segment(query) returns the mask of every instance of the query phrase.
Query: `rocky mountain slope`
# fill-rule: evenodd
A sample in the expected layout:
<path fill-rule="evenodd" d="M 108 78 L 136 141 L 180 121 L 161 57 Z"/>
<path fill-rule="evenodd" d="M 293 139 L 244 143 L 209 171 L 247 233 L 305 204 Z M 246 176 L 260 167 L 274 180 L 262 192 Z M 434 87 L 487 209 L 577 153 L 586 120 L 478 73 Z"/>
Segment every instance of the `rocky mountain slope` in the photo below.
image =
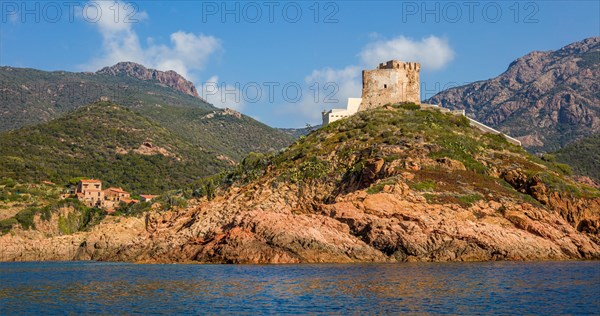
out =
<path fill-rule="evenodd" d="M 174 72 L 164 72 L 155 71 L 133 63 L 120 63 L 112 67 L 105 68 L 96 73 L 75 73 L 60 71 L 52 72 L 0 66 L 0 132 L 46 122 L 64 115 L 78 108 L 95 102 L 103 98 L 124 106 L 163 126 L 194 145 L 219 153 L 228 159 L 239 161 L 250 152 L 264 152 L 281 149 L 291 143 L 291 137 L 285 133 L 265 125 L 251 118 L 231 110 L 216 108 L 195 96 L 195 93 L 185 94 L 180 91 L 190 92 L 193 85 Z"/>
<path fill-rule="evenodd" d="M 106 185 L 120 186 L 130 190 L 158 194 L 167 190 L 181 187 L 203 177 L 213 174 L 228 166 L 228 162 L 219 159 L 220 154 L 192 144 L 169 130 L 128 109 L 109 102 L 100 102 L 89 106 L 80 108 L 58 119 L 37 125 L 6 132 L 0 134 L 0 178 L 8 178 L 28 182 L 36 182 L 47 180 L 63 184 L 75 177 L 88 177 L 102 179 Z"/>
<path fill-rule="evenodd" d="M 600 258 L 600 191 L 580 184 L 567 177 L 561 166 L 532 156 L 498 136 L 483 133 L 470 127 L 466 118 L 429 110 L 419 110 L 413 105 L 402 105 L 362 112 L 313 132 L 281 153 L 269 155 L 250 154 L 232 173 L 208 178 L 184 205 L 167 207 L 158 203 L 143 217 L 107 218 L 87 231 L 67 235 L 58 233 L 51 225 L 44 231 L 15 228 L 0 238 L 4 247 L 1 260 L 72 260 L 84 259 L 153 262 L 283 263 L 304 262 L 530 260 Z M 38 215 L 34 220 L 41 224 L 43 219 Z"/>
<path fill-rule="evenodd" d="M 109 67 L 106 67 L 96 72 L 96 74 L 136 78 L 140 80 L 157 82 L 160 85 L 172 88 L 182 93 L 195 97 L 200 98 L 194 84 L 172 70 L 164 72 L 154 69 L 147 68 L 139 64 L 131 62 L 121 62 Z"/>
<path fill-rule="evenodd" d="M 454 109 L 465 109 L 470 116 L 521 140 L 527 149 L 538 152 L 548 152 L 557 150 L 571 142 L 600 131 L 600 37 L 593 37 L 566 46 L 556 51 L 533 52 L 522 57 L 510 64 L 507 70 L 498 77 L 446 90 L 425 101 Z"/>

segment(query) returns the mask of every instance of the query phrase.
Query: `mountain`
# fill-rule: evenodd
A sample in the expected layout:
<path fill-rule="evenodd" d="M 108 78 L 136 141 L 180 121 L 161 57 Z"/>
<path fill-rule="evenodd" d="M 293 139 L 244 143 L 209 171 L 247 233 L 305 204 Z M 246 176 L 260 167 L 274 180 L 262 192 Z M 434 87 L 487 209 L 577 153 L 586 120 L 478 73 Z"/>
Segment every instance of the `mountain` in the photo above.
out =
<path fill-rule="evenodd" d="M 575 173 L 592 178 L 598 183 L 600 183 L 600 133 L 596 133 L 588 137 L 581 139 L 570 144 L 558 151 L 554 153 L 556 160 L 568 164 L 573 167 Z"/>
<path fill-rule="evenodd" d="M 153 69 L 148 69 L 142 65 L 131 62 L 121 62 L 110 67 L 106 67 L 96 72 L 96 74 L 103 75 L 107 75 L 136 78 L 140 80 L 149 81 L 154 81 L 160 85 L 172 88 L 182 93 L 195 97 L 200 98 L 196 89 L 192 82 L 189 81 L 174 71 L 169 71 L 165 72 Z"/>
<path fill-rule="evenodd" d="M 425 101 L 427 103 L 440 104 L 445 107 L 453 109 L 465 109 L 468 115 L 521 140 L 526 148 L 535 152 L 548 152 L 558 150 L 571 142 L 600 131 L 600 37 L 593 37 L 566 46 L 556 51 L 532 52 L 511 63 L 506 71 L 497 77 L 446 90 Z"/>
<path fill-rule="evenodd" d="M 322 125 L 318 125 L 314 126 L 309 126 L 302 128 L 279 128 L 277 129 L 296 139 L 300 138 L 300 137 L 308 135 L 309 133 L 322 127 Z"/>
<path fill-rule="evenodd" d="M 61 71 L 49 72 L 31 69 L 8 67 L 0 67 L 0 89 L 2 93 L 0 107 L 0 130 L 8 130 L 51 120 L 67 113 L 79 107 L 93 103 L 104 97 L 114 102 L 134 109 L 142 107 L 155 106 L 184 107 L 212 111 L 216 109 L 202 100 L 182 93 L 151 80 L 140 80 L 136 78 L 127 76 L 116 76 L 108 74 L 76 73 Z"/>
<path fill-rule="evenodd" d="M 60 71 L 48 72 L 38 70 L 7 67 L 0 67 L 0 132 L 49 121 L 62 116 L 80 107 L 96 102 L 100 99 L 108 100 L 126 107 L 163 126 L 194 145 L 222 154 L 224 159 L 240 160 L 250 152 L 264 152 L 281 149 L 289 144 L 292 139 L 289 135 L 265 125 L 251 118 L 231 110 L 216 108 L 197 97 L 192 84 L 172 71 L 160 72 L 132 63 L 120 63 L 112 67 L 105 68 L 95 73 L 76 73 Z"/>
<path fill-rule="evenodd" d="M 48 180 L 58 183 L 68 183 L 71 178 L 85 177 L 102 179 L 105 186 L 119 186 L 138 193 L 159 193 L 184 186 L 200 178 L 213 174 L 226 167 L 228 163 L 219 159 L 220 154 L 192 144 L 171 131 L 128 109 L 109 102 L 99 102 L 76 110 L 60 118 L 33 126 L 25 127 L 0 134 L 0 178 L 10 178 L 26 182 L 37 182 Z"/>
<path fill-rule="evenodd" d="M 153 262 L 283 263 L 306 262 L 357 262 L 588 259 L 600 259 L 600 191 L 573 181 L 561 165 L 540 159 L 509 143 L 501 136 L 483 133 L 471 127 L 466 117 L 430 110 L 422 110 L 414 105 L 397 105 L 392 107 L 372 109 L 332 123 L 300 139 L 280 153 L 248 155 L 232 172 L 205 179 L 191 192 L 185 191 L 157 203 L 141 217 L 107 217 L 88 231 L 61 236 L 15 227 L 11 232 L 0 237 L 0 244 L 16 246 L 4 250 L 4 260 L 97 260 Z M 33 219 L 42 227 L 44 220 L 38 216 Z"/>

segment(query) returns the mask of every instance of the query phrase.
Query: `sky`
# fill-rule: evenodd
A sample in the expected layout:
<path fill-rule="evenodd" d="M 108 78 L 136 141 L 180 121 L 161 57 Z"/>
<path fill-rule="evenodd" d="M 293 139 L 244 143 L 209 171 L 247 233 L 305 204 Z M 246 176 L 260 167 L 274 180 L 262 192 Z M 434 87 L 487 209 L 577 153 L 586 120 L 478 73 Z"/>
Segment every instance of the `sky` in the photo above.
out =
<path fill-rule="evenodd" d="M 298 127 L 320 124 L 322 110 L 345 107 L 348 97 L 361 97 L 361 70 L 375 68 L 378 63 L 393 59 L 421 62 L 421 95 L 423 100 L 447 88 L 494 77 L 502 73 L 512 61 L 532 51 L 556 50 L 573 42 L 600 35 L 600 1 L 275 1 L 15 1 L 1 0 L 0 5 L 0 65 L 48 70 L 92 71 L 124 61 L 137 62 L 151 68 L 176 71 L 194 83 L 202 97 L 218 107 L 235 109 L 273 127 Z"/>

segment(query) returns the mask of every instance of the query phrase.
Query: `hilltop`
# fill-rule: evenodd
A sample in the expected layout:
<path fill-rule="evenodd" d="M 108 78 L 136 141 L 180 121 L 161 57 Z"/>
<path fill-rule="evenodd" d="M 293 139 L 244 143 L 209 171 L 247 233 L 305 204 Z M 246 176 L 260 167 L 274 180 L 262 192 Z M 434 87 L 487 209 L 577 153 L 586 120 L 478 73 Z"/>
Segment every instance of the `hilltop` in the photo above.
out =
<path fill-rule="evenodd" d="M 110 185 L 121 186 L 130 190 L 139 190 L 151 193 L 159 193 L 184 186 L 199 178 L 213 174 L 228 166 L 228 162 L 217 159 L 220 154 L 192 144 L 171 131 L 133 111 L 110 102 L 99 102 L 78 109 L 62 117 L 49 122 L 10 131 L 0 134 L 0 173 L 3 178 L 10 178 L 26 182 L 38 182 L 42 180 L 50 180 L 57 183 L 68 183 L 71 178 L 80 177 L 92 177 L 105 179 Z"/>
<path fill-rule="evenodd" d="M 121 62 L 112 66 L 103 68 L 95 73 L 100 75 L 104 74 L 114 76 L 135 78 L 141 80 L 154 82 L 162 86 L 169 87 L 175 90 L 193 97 L 200 98 L 194 84 L 183 77 L 174 71 L 168 71 L 164 72 L 155 69 L 147 68 L 139 64 L 131 62 Z"/>
<path fill-rule="evenodd" d="M 133 63 L 120 63 L 115 66 L 104 68 L 96 73 L 77 73 L 61 71 L 48 72 L 39 70 L 9 67 L 0 67 L 0 132 L 50 121 L 63 116 L 76 109 L 104 99 L 126 107 L 159 124 L 192 144 L 220 154 L 226 160 L 239 161 L 250 152 L 266 152 L 283 148 L 291 143 L 292 137 L 240 113 L 227 109 L 216 108 L 197 96 L 197 92 L 191 83 L 173 71 L 161 72 Z"/>
<path fill-rule="evenodd" d="M 153 262 L 285 263 L 298 262 L 529 260 L 600 258 L 600 191 L 580 184 L 569 177 L 569 168 L 562 164 L 542 160 L 509 143 L 500 135 L 484 134 L 470 126 L 466 117 L 421 109 L 417 105 L 405 104 L 365 111 L 330 124 L 303 137 L 283 152 L 269 155 L 251 154 L 231 172 L 204 179 L 190 195 L 183 191 L 180 198 L 189 198 L 186 205 L 167 207 L 155 207 L 142 218 L 107 219 L 88 231 L 58 238 L 46 238 L 34 232 L 17 230 L 0 238 L 3 243 L 18 245 L 27 251 L 6 254 L 9 259 L 26 260 L 24 253 L 55 260 L 76 259 L 114 260 Z"/>
<path fill-rule="evenodd" d="M 600 37 L 593 37 L 566 46 L 556 51 L 532 52 L 512 62 L 506 71 L 497 77 L 446 90 L 425 101 L 453 109 L 465 109 L 467 114 L 482 122 L 519 139 L 527 149 L 536 152 L 548 152 L 555 151 L 572 142 L 600 131 L 600 59 Z"/>

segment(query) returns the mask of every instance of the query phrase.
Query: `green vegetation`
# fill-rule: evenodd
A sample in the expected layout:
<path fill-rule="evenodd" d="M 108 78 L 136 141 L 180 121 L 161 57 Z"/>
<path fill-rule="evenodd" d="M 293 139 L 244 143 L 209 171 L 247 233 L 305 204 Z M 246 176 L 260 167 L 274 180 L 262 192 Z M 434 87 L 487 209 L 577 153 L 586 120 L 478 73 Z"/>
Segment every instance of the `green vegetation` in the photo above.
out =
<path fill-rule="evenodd" d="M 182 187 L 202 177 L 213 174 L 227 166 L 226 162 L 218 160 L 215 154 L 193 145 L 164 128 L 127 109 L 111 103 L 101 102 L 78 110 L 64 117 L 51 122 L 4 133 L 0 135 L 0 176 L 9 177 L 25 182 L 34 182 L 45 179 L 58 183 L 72 182 L 83 176 L 102 179 L 105 186 L 119 186 L 131 191 L 153 194 L 159 194 L 167 190 Z"/>
<path fill-rule="evenodd" d="M 281 131 L 274 129 L 247 116 L 236 116 L 220 110 L 208 112 L 202 109 L 182 107 L 163 106 L 159 107 L 146 107 L 135 109 L 135 111 L 166 128 L 191 144 L 205 149 L 209 152 L 226 156 L 238 162 L 251 152 L 265 152 L 276 151 L 289 145 L 293 141 L 293 137 Z"/>
<path fill-rule="evenodd" d="M 600 183 L 600 133 L 595 134 L 572 143 L 568 145 L 564 148 L 554 153 L 556 160 L 569 165 L 573 167 L 574 173 L 581 175 L 587 176 Z"/>
<path fill-rule="evenodd" d="M 39 215 L 40 219 L 44 221 L 50 220 L 53 214 L 58 214 L 59 210 L 64 209 L 70 210 L 66 216 L 58 215 L 58 227 L 61 234 L 71 234 L 78 231 L 86 230 L 99 223 L 105 217 L 105 212 L 99 209 L 86 207 L 79 200 L 73 199 L 67 199 L 50 202 L 44 206 L 38 206 L 38 203 L 33 203 L 20 211 L 12 217 L 0 221 L 0 230 L 3 235 L 8 232 L 17 225 L 26 230 L 32 229 L 36 229 L 35 222 L 35 218 Z"/>
<path fill-rule="evenodd" d="M 180 208 L 187 206 L 187 199 L 183 196 L 182 195 L 177 193 L 178 192 L 167 192 L 169 193 L 162 195 L 158 201 L 160 203 L 161 209 L 162 210 L 168 210 L 172 209 L 176 207 L 182 207 Z"/>
<path fill-rule="evenodd" d="M 0 234 L 6 234 L 16 227 L 20 227 L 26 230 L 36 230 L 36 216 L 42 221 L 56 220 L 59 234 L 70 234 L 80 231 L 85 231 L 98 224 L 105 218 L 106 212 L 102 209 L 88 207 L 78 200 L 73 198 L 61 199 L 60 194 L 65 191 L 66 187 L 50 184 L 23 184 L 12 179 L 0 179 L 0 196 L 8 196 L 9 198 L 0 200 Z M 152 209 L 153 202 L 142 202 L 130 204 L 121 203 L 116 209 L 114 216 L 138 216 Z M 180 206 L 185 205 L 185 198 L 172 191 L 170 195 L 170 206 L 176 205 Z"/>
<path fill-rule="evenodd" d="M 482 195 L 476 194 L 468 194 L 464 195 L 454 194 L 433 194 L 427 193 L 423 194 L 429 203 L 440 204 L 457 204 L 467 208 L 471 206 L 476 202 L 483 199 Z"/>
<path fill-rule="evenodd" d="M 430 180 L 427 180 L 419 182 L 413 184 L 409 187 L 412 187 L 410 188 L 416 191 L 432 191 L 435 189 L 436 185 L 434 181 Z"/>
<path fill-rule="evenodd" d="M 422 193 L 432 203 L 455 203 L 467 208 L 483 198 L 499 201 L 510 200 L 520 203 L 526 202 L 542 206 L 538 201 L 514 188 L 503 179 L 503 171 L 518 170 L 531 180 L 536 177 L 551 190 L 566 193 L 576 197 L 588 198 L 600 196 L 598 190 L 580 185 L 569 179 L 570 167 L 552 160 L 549 156 L 542 159 L 529 154 L 523 148 L 511 144 L 502 135 L 486 134 L 472 127 L 466 117 L 433 110 L 422 110 L 413 104 L 392 105 L 392 109 L 380 108 L 358 113 L 350 117 L 334 122 L 299 139 L 287 149 L 276 154 L 252 154 L 239 166 L 230 172 L 221 174 L 210 181 L 218 188 L 234 185 L 243 185 L 267 176 L 275 187 L 282 182 L 302 186 L 325 185 L 333 190 L 324 195 L 330 201 L 337 195 L 365 188 L 368 194 L 382 193 L 384 186 L 396 184 L 399 173 L 410 172 L 414 178 L 400 180 L 407 183 L 413 191 Z M 205 189 L 198 185 L 198 196 L 206 196 Z M 420 161 L 417 169 L 410 167 L 413 160 Z"/>
<path fill-rule="evenodd" d="M 18 222 L 16 218 L 12 217 L 11 218 L 0 220 L 0 235 L 2 235 L 8 233 L 12 228 L 18 224 Z"/>
<path fill-rule="evenodd" d="M 239 162 L 249 151 L 265 152 L 282 148 L 290 144 L 293 138 L 285 132 L 274 129 L 246 116 L 233 113 L 216 108 L 200 99 L 157 84 L 153 81 L 145 81 L 125 76 L 100 75 L 87 73 L 53 72 L 7 67 L 0 67 L 0 88 L 3 97 L 0 103 L 0 132 L 49 121 L 65 115 L 79 108 L 95 102 L 102 97 L 107 97 L 115 103 L 124 106 L 161 126 L 196 147 L 201 147 L 215 156 L 224 155 Z M 14 163 L 24 163 L 17 158 Z"/>
<path fill-rule="evenodd" d="M 133 204 L 128 204 L 121 202 L 115 210 L 114 216 L 129 216 L 138 217 L 152 209 L 153 201 L 149 202 L 140 202 Z"/>
<path fill-rule="evenodd" d="M 374 194 L 382 192 L 384 187 L 387 185 L 392 185 L 395 183 L 395 179 L 387 179 L 383 181 L 372 185 L 366 190 L 367 194 Z"/>

